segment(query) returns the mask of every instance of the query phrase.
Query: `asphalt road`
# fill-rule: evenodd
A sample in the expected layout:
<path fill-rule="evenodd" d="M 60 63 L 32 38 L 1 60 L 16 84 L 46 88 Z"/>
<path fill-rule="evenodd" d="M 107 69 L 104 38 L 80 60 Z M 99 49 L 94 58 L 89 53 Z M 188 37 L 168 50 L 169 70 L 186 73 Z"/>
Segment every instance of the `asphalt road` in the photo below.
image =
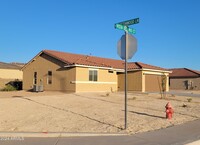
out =
<path fill-rule="evenodd" d="M 176 90 L 172 90 L 168 92 L 168 94 L 172 94 L 180 96 L 194 97 L 200 97 L 200 93 L 196 93 L 191 91 L 192 92 L 188 91 L 184 91 L 180 90 L 182 91 Z"/>
<path fill-rule="evenodd" d="M 190 143 L 199 140 L 200 140 L 200 120 L 196 120 L 196 121 L 189 122 L 182 125 L 175 126 L 164 129 L 133 135 L 121 136 L 104 136 L 82 137 L 46 137 L 48 138 L 35 137 L 29 138 L 31 137 L 25 137 L 18 140 L 2 140 L 0 141 L 0 145 L 182 145 Z M 199 141 L 195 144 L 195 145 L 200 143 Z"/>

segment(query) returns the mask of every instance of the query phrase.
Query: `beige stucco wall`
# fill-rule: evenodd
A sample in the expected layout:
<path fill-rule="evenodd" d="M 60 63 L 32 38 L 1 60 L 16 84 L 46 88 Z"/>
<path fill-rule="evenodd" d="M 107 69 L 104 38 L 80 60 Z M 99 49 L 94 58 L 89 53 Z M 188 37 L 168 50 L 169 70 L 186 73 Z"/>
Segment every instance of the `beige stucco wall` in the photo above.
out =
<path fill-rule="evenodd" d="M 168 80 L 169 82 L 169 76 L 168 78 L 169 73 L 156 72 L 148 70 L 149 71 L 142 71 L 138 70 L 140 71 L 134 71 L 128 72 L 127 81 L 127 85 L 128 91 L 134 91 L 149 92 L 147 91 L 154 92 L 158 92 L 160 91 L 161 79 L 161 75 L 164 75 L 166 79 L 165 84 L 165 90 L 168 91 L 169 91 L 169 85 Z M 118 75 L 118 91 L 124 91 L 124 74 L 120 73 Z"/>
<path fill-rule="evenodd" d="M 61 91 L 85 92 L 106 91 L 117 91 L 117 76 L 115 70 L 113 73 L 109 73 L 108 70 L 100 68 L 96 69 L 94 69 L 98 71 L 98 80 L 97 82 L 91 81 L 89 81 L 89 70 L 93 68 L 81 67 L 65 68 L 61 68 L 62 65 L 61 62 L 55 60 L 46 55 L 42 54 L 44 55 L 38 57 L 32 62 L 24 68 L 23 73 L 23 89 L 25 90 L 29 90 L 33 88 L 33 80 L 34 72 L 37 72 L 37 85 L 41 85 L 41 83 L 44 87 L 44 90 Z M 47 84 L 47 75 L 48 71 L 52 71 L 52 84 Z"/>
<path fill-rule="evenodd" d="M 23 74 L 24 73 L 20 70 L 14 69 L 0 69 L 0 78 L 3 79 L 17 79 L 22 80 Z"/>
<path fill-rule="evenodd" d="M 70 82 L 75 80 L 76 69 L 74 68 L 61 68 L 62 64 L 61 62 L 54 59 L 44 54 L 40 56 L 39 56 L 23 69 L 23 89 L 25 90 L 29 90 L 33 88 L 33 84 L 34 72 L 37 72 L 37 85 L 43 85 L 44 89 L 44 90 L 59 91 L 75 91 L 75 85 Z M 52 71 L 52 84 L 47 84 L 47 75 L 48 71 Z"/>
<path fill-rule="evenodd" d="M 11 79 L 1 79 L 0 77 L 0 89 L 3 89 L 6 85 L 8 83 L 15 80 Z"/>
<path fill-rule="evenodd" d="M 4 88 L 6 84 L 10 82 L 10 81 L 21 80 L 22 80 L 23 76 L 23 72 L 21 70 L 13 69 L 0 69 L 0 89 Z"/>
<path fill-rule="evenodd" d="M 98 77 L 97 81 L 89 81 L 89 70 L 93 68 L 76 67 L 76 81 L 72 82 L 75 84 L 76 84 L 76 92 L 87 92 L 104 91 L 109 91 L 107 92 L 113 91 L 117 91 L 117 75 L 115 71 L 113 73 L 109 73 L 107 69 L 101 69 L 103 68 L 96 69 L 94 69 L 98 71 Z"/>
<path fill-rule="evenodd" d="M 170 89 L 177 89 L 182 90 L 189 89 L 200 90 L 200 78 L 170 78 Z M 192 86 L 190 86 L 191 84 L 188 84 L 188 88 L 187 85 L 188 81 L 193 83 L 192 84 Z"/>
<path fill-rule="evenodd" d="M 169 90 L 169 74 L 168 72 L 164 72 L 150 71 L 143 71 L 143 81 L 144 79 L 143 88 L 143 92 L 159 92 L 162 90 L 162 86 L 163 87 L 165 88 L 163 88 L 167 93 Z M 162 79 L 164 82 L 163 86 L 162 85 Z"/>
<path fill-rule="evenodd" d="M 148 92 L 160 92 L 162 88 L 161 87 L 161 82 L 162 84 L 161 77 L 160 75 L 145 75 L 145 91 Z"/>
<path fill-rule="evenodd" d="M 128 72 L 127 79 L 127 87 L 128 91 L 142 91 L 142 71 L 131 71 L 133 72 Z M 124 79 L 125 75 L 123 74 L 118 74 L 118 91 L 123 91 L 124 89 Z"/>

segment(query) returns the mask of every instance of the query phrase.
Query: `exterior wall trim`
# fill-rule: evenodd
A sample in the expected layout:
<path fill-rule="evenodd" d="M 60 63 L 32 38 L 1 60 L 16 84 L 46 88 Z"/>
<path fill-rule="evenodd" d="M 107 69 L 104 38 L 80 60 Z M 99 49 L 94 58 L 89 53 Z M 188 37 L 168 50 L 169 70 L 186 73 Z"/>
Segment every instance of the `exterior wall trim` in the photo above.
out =
<path fill-rule="evenodd" d="M 148 69 L 144 68 L 146 69 L 142 69 L 142 71 L 150 71 L 154 72 L 167 73 L 172 73 L 172 71 L 159 70 L 152 69 Z"/>
<path fill-rule="evenodd" d="M 127 70 L 128 72 L 137 71 L 150 71 L 154 72 L 167 73 L 172 73 L 172 71 L 156 70 L 152 69 L 147 69 L 143 68 L 141 69 L 133 69 Z M 124 72 L 124 69 L 116 69 L 117 72 Z"/>
<path fill-rule="evenodd" d="M 42 51 L 40 52 L 33 58 L 26 64 L 21 68 L 22 71 L 29 65 L 37 59 L 43 52 Z"/>
<path fill-rule="evenodd" d="M 147 74 L 158 75 L 162 75 L 160 76 L 164 75 L 166 74 L 164 74 L 160 72 L 161 73 L 157 72 L 145 72 L 142 74 L 146 75 Z"/>
<path fill-rule="evenodd" d="M 117 84 L 117 82 L 102 82 L 88 81 L 71 81 L 72 84 Z"/>
<path fill-rule="evenodd" d="M 145 76 L 143 72 L 142 73 L 142 92 L 145 92 L 145 88 L 146 90 L 145 85 L 146 85 L 145 82 Z"/>
<path fill-rule="evenodd" d="M 65 68 L 76 67 L 81 67 L 95 69 L 101 69 L 114 70 L 118 72 L 118 71 L 121 72 L 125 70 L 121 69 L 117 69 L 109 67 L 103 67 L 93 66 L 79 65 L 75 64 L 73 65 L 68 65 L 64 66 Z"/>

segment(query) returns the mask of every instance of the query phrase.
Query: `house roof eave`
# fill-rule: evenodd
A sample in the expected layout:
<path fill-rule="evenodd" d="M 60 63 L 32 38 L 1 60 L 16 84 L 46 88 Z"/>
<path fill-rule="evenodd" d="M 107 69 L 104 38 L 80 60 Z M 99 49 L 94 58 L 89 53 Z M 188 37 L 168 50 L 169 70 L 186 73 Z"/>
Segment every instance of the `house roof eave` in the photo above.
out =
<path fill-rule="evenodd" d="M 122 69 L 117 69 L 110 67 L 106 67 L 94 66 L 90 66 L 77 64 L 73 64 L 71 65 L 66 65 L 63 67 L 67 68 L 74 67 L 78 67 L 91 68 L 102 69 L 113 70 L 118 71 L 116 70 L 120 70 Z"/>
<path fill-rule="evenodd" d="M 21 71 L 23 71 L 28 65 L 36 60 L 36 58 L 37 58 L 44 52 L 42 51 L 41 51 L 33 58 L 21 68 Z"/>

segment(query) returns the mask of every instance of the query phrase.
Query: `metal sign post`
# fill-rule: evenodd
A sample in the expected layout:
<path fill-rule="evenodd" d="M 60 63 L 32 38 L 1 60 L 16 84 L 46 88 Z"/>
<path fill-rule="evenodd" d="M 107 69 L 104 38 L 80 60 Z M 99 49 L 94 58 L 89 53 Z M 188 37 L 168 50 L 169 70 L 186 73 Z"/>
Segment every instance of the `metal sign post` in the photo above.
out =
<path fill-rule="evenodd" d="M 128 39 L 128 34 L 126 30 L 125 33 L 125 102 L 124 100 L 125 104 L 124 107 L 125 105 L 125 122 L 124 129 L 127 129 L 127 47 L 128 41 L 127 37 Z"/>
<path fill-rule="evenodd" d="M 124 106 L 125 112 L 124 117 L 125 115 L 124 128 L 125 129 L 127 129 L 128 125 L 127 124 L 127 91 L 127 60 L 132 58 L 135 53 L 137 50 L 137 41 L 132 35 L 128 34 L 128 32 L 134 34 L 136 33 L 135 29 L 129 28 L 128 25 L 131 25 L 139 23 L 139 18 L 135 18 L 137 19 L 133 19 L 126 21 L 115 24 L 115 28 L 117 29 L 124 30 L 125 32 L 125 36 L 124 34 L 118 42 L 117 47 L 118 51 L 118 55 L 123 59 L 125 60 L 125 77 L 124 81 L 125 85 L 124 87 L 125 95 Z"/>

